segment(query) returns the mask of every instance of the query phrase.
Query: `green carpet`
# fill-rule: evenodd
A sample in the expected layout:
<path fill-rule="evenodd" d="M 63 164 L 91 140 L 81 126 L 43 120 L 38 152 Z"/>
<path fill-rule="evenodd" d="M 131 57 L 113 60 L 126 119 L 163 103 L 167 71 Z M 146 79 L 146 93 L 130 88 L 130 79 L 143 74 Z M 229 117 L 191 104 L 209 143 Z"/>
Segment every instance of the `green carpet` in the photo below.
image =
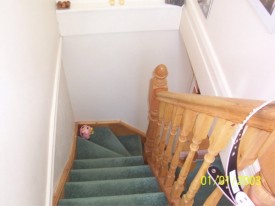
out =
<path fill-rule="evenodd" d="M 94 143 L 88 141 L 84 139 L 78 137 L 77 144 L 80 149 L 77 149 L 77 159 L 86 159 L 95 158 L 114 157 L 118 157 L 122 156 L 122 155 L 110 150 L 103 147 Z"/>
<path fill-rule="evenodd" d="M 96 127 L 93 134 L 88 141 L 79 137 L 78 136 L 77 145 L 76 159 L 70 172 L 69 179 L 64 188 L 64 198 L 59 201 L 58 206 L 83 206 L 87 205 L 100 206 L 163 206 L 168 205 L 167 200 L 163 192 L 161 192 L 156 178 L 153 176 L 149 166 L 144 164 L 142 153 L 142 144 L 139 136 L 135 135 L 116 137 L 110 129 L 105 127 Z"/>
<path fill-rule="evenodd" d="M 95 127 L 94 130 L 94 134 L 91 135 L 89 140 L 95 143 L 113 151 L 124 156 L 130 156 L 130 154 L 125 147 L 121 144 L 118 143 L 120 143 L 118 139 L 109 128 L 105 127 Z"/>
<path fill-rule="evenodd" d="M 78 137 L 77 142 L 77 146 L 76 159 L 70 172 L 69 179 L 64 188 L 64 198 L 59 200 L 58 206 L 136 206 L 167 206 L 168 202 L 163 192 L 161 192 L 157 181 L 148 166 L 144 164 L 142 153 L 142 145 L 140 137 L 136 135 L 132 135 L 116 137 L 109 128 L 103 127 L 95 128 L 95 132 L 91 137 L 89 141 Z M 212 184 L 201 187 L 195 198 L 194 206 L 201 206 L 207 197 L 215 188 Z M 198 159 L 196 168 L 190 173 L 187 179 L 185 188 L 188 189 L 202 162 Z M 232 205 L 224 197 L 219 203 L 220 206 L 227 206 Z M 222 169 L 218 158 L 214 164 Z"/>
<path fill-rule="evenodd" d="M 141 138 L 139 136 L 135 135 L 126 135 L 128 136 L 124 136 L 118 137 L 118 138 L 120 142 L 129 152 L 132 156 L 137 156 L 142 155 L 142 147 Z"/>
<path fill-rule="evenodd" d="M 103 180 L 94 181 L 76 182 L 70 182 L 66 183 L 65 188 L 65 198 L 73 198 L 88 197 L 109 196 L 124 195 L 133 194 L 148 193 L 159 192 L 159 189 L 157 181 L 155 177 L 148 177 L 144 178 L 137 178 L 125 179 Z"/>
<path fill-rule="evenodd" d="M 113 196 L 109 196 L 102 198 L 103 197 L 82 198 L 67 199 L 63 199 L 59 201 L 59 206 L 143 206 L 141 205 L 148 206 L 163 206 L 167 205 L 167 201 L 165 195 L 161 192 L 157 192 L 155 193 L 136 194 L 128 195 Z"/>
<path fill-rule="evenodd" d="M 104 180 L 121 179 L 125 179 L 143 177 L 151 177 L 153 176 L 149 166 L 144 165 L 140 165 L 141 166 L 116 167 L 106 168 L 86 169 L 79 169 L 71 170 L 70 175 L 70 180 L 71 182 L 76 181 L 87 181 Z"/>
<path fill-rule="evenodd" d="M 135 156 L 131 157 L 119 157 L 109 158 L 91 159 L 78 159 L 74 161 L 73 169 L 87 169 L 96 168 L 115 167 L 134 166 L 139 165 L 143 165 L 144 163 L 143 157 L 141 156 Z"/>

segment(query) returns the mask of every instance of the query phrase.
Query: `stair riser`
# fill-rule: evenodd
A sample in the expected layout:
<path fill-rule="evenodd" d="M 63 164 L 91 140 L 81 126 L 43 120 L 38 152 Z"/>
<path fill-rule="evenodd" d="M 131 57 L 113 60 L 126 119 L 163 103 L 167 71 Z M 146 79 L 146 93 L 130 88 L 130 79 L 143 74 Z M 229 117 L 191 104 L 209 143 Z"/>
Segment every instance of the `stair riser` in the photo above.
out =
<path fill-rule="evenodd" d="M 100 145 L 119 154 L 120 154 L 123 156 L 130 156 L 130 154 L 124 146 L 123 146 L 115 135 L 109 128 L 105 127 L 98 127 L 94 128 L 94 134 L 90 136 L 90 141 Z"/>
<path fill-rule="evenodd" d="M 103 197 L 105 198 L 100 197 L 86 198 L 68 199 L 64 199 L 59 202 L 59 206 L 112 206 L 143 206 L 141 205 L 148 206 L 167 206 L 167 200 L 164 194 L 165 193 L 149 193 L 145 194 L 141 194 L 129 195 L 117 196 Z"/>
<path fill-rule="evenodd" d="M 130 157 L 112 158 L 95 159 L 91 160 L 75 160 L 73 168 L 76 169 L 83 169 L 100 168 L 119 167 L 130 166 L 143 165 L 144 163 L 143 157 L 139 156 L 134 156 L 136 157 Z"/>
<path fill-rule="evenodd" d="M 153 176 L 149 166 L 144 166 L 124 167 L 105 168 L 99 169 L 90 169 L 72 170 L 70 174 L 70 179 L 68 179 L 72 182 L 77 181 L 90 181 L 101 180 L 122 179 L 134 178 L 143 177 L 151 177 Z"/>
<path fill-rule="evenodd" d="M 101 158 L 116 157 L 120 157 L 124 156 L 113 151 L 99 145 L 79 137 L 78 136 L 77 143 L 77 151 L 76 156 L 77 154 L 77 159 L 84 159 Z"/>
<path fill-rule="evenodd" d="M 142 155 L 142 147 L 141 138 L 139 136 L 135 135 L 126 135 L 128 136 L 124 136 L 118 137 L 118 139 L 124 146 L 129 152 L 132 156 L 137 156 Z"/>
<path fill-rule="evenodd" d="M 108 196 L 125 195 L 129 194 L 150 193 L 158 192 L 159 190 L 158 184 L 156 178 L 138 178 L 136 179 L 115 180 L 105 181 L 81 182 L 83 183 L 75 182 L 67 183 L 65 187 L 65 198 L 76 198 L 87 197 Z"/>

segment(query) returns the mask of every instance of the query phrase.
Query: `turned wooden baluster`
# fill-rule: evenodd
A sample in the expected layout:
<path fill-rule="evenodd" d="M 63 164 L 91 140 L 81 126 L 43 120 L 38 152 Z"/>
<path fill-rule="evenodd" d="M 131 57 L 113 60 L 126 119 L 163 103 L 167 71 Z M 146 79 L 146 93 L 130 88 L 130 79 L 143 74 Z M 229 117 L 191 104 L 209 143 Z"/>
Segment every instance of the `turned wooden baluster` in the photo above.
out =
<path fill-rule="evenodd" d="M 149 97 L 149 123 L 146 135 L 145 152 L 145 154 L 146 158 L 150 159 L 152 154 L 154 143 L 155 138 L 158 125 L 157 126 L 158 119 L 158 115 L 159 101 L 157 98 L 156 94 L 162 91 L 167 91 L 168 89 L 167 82 L 166 78 L 168 74 L 167 69 L 165 65 L 161 64 L 162 65 L 158 65 L 154 71 L 154 76 L 151 80 L 150 82 Z"/>
<path fill-rule="evenodd" d="M 250 187 L 248 193 L 256 205 L 261 205 L 261 203 L 263 203 L 262 205 L 275 205 L 275 181 L 274 177 L 275 171 L 275 165 L 274 161 L 275 153 L 274 147 L 275 149 L 275 130 L 273 130 L 269 137 L 267 139 L 264 144 L 261 148 L 258 154 L 258 158 L 261 166 L 261 170 L 259 174 L 259 176 L 261 180 L 261 184 L 258 185 L 256 184 Z"/>
<path fill-rule="evenodd" d="M 243 169 L 247 166 L 253 164 L 253 163 L 257 158 L 258 153 L 260 149 L 266 140 L 269 134 L 268 132 L 251 127 L 248 127 L 242 138 L 238 154 L 238 170 L 242 170 Z M 204 204 L 204 206 L 216 206 L 223 194 L 218 187 L 217 187 L 207 199 Z"/>
<path fill-rule="evenodd" d="M 248 127 L 241 140 L 239 149 L 238 154 L 238 170 L 242 170 L 243 169 L 247 166 L 253 164 L 256 159 L 258 158 L 258 154 L 263 145 L 267 139 L 269 135 L 269 133 L 265 131 L 257 129 L 252 127 Z"/>
<path fill-rule="evenodd" d="M 186 142 L 188 141 L 187 137 L 189 136 L 192 131 L 197 115 L 198 114 L 190 110 L 185 110 L 184 113 L 182 120 L 181 127 L 181 131 L 176 149 L 173 157 L 171 163 L 168 174 L 165 180 L 165 185 L 166 187 L 170 187 L 173 185 L 175 178 L 175 173 L 179 163 L 180 155 Z"/>
<path fill-rule="evenodd" d="M 223 195 L 222 191 L 217 187 L 215 189 L 210 195 L 204 203 L 203 206 L 213 206 L 217 205 Z"/>
<path fill-rule="evenodd" d="M 165 107 L 164 117 L 163 128 L 162 134 L 158 147 L 157 156 L 156 154 L 157 159 L 156 164 L 155 170 L 156 168 L 156 175 L 158 175 L 162 160 L 164 152 L 166 145 L 166 139 L 169 128 L 171 121 L 174 106 L 170 104 L 167 104 Z"/>
<path fill-rule="evenodd" d="M 155 138 L 153 150 L 152 155 L 152 160 L 151 165 L 154 167 L 156 167 L 157 159 L 158 150 L 158 146 L 160 142 L 161 137 L 160 139 L 160 137 L 162 132 L 162 124 L 164 116 L 165 109 L 165 105 L 167 105 L 163 102 L 160 102 L 159 109 L 158 123 L 156 124 L 158 125 L 156 133 L 156 138 Z"/>
<path fill-rule="evenodd" d="M 204 161 L 198 172 L 192 182 L 186 194 L 184 194 L 180 202 L 180 206 L 189 206 L 193 205 L 194 199 L 195 196 L 201 185 L 201 178 L 205 175 L 207 170 L 211 163 L 213 163 L 215 159 L 215 157 L 228 143 L 232 135 L 235 130 L 235 125 L 231 122 L 222 119 L 218 119 L 218 120 L 215 127 L 213 132 L 210 138 L 210 145 L 208 149 L 208 153 L 204 156 Z"/>
<path fill-rule="evenodd" d="M 213 117 L 203 114 L 199 114 L 196 120 L 196 121 L 194 129 L 194 135 L 192 139 L 192 143 L 190 146 L 190 150 L 182 168 L 181 169 L 179 176 L 177 180 L 174 184 L 171 193 L 171 199 L 176 199 L 180 198 L 180 196 L 184 189 L 184 184 L 189 172 L 195 154 L 198 150 L 199 149 L 199 145 L 202 141 L 203 140 L 207 138 L 208 133 L 213 121 Z"/>
<path fill-rule="evenodd" d="M 174 107 L 171 126 L 170 131 L 170 133 L 166 150 L 165 151 L 161 164 L 159 175 L 160 177 L 164 177 L 167 176 L 168 172 L 168 168 L 169 160 L 171 159 L 172 155 L 172 149 L 177 131 L 179 128 L 183 115 L 183 113 L 184 109 L 180 107 Z"/>

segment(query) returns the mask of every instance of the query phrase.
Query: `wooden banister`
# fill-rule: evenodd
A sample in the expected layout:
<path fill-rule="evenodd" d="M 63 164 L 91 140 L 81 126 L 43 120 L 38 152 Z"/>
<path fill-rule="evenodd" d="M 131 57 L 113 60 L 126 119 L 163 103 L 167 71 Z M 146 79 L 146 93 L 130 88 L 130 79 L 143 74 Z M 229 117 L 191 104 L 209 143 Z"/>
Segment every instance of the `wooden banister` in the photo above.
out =
<path fill-rule="evenodd" d="M 233 98 L 217 97 L 211 96 L 207 96 L 192 94 L 181 94 L 169 92 L 161 92 L 157 94 L 158 100 L 174 105 L 179 105 L 184 108 L 185 108 L 201 113 L 207 114 L 211 116 L 217 117 L 229 120 L 235 123 L 239 123 L 243 121 L 248 114 L 256 107 L 263 103 L 263 101 L 257 100 L 248 100 Z M 259 129 L 271 132 L 275 127 L 275 103 L 267 106 L 255 115 L 248 123 L 248 125 Z"/>
<path fill-rule="evenodd" d="M 262 168 L 261 170 L 261 174 L 260 174 L 263 180 L 265 180 L 262 185 L 266 188 L 265 189 L 273 195 L 275 195 L 275 181 L 274 177 L 275 171 L 275 158 L 274 160 L 275 152 L 275 130 L 273 130 L 273 131 L 269 136 L 260 149 L 258 156 Z"/>
<path fill-rule="evenodd" d="M 160 170 L 162 160 L 164 155 L 164 151 L 166 147 L 166 138 L 168 134 L 168 131 L 170 126 L 170 122 L 172 118 L 173 108 L 175 108 L 171 105 L 167 104 L 166 105 L 164 113 L 163 124 L 163 128 L 161 138 L 158 146 L 157 155 L 156 167 L 156 174 L 159 174 L 159 168 Z"/>
<path fill-rule="evenodd" d="M 147 132 L 147 138 L 145 149 L 148 158 L 148 162 L 152 169 L 154 174 L 158 177 L 159 183 L 166 195 L 171 205 L 182 206 L 193 205 L 194 199 L 201 185 L 201 178 L 205 175 L 208 168 L 214 161 L 219 152 L 225 148 L 229 142 L 238 124 L 242 122 L 252 110 L 263 103 L 263 101 L 220 97 L 215 97 L 192 94 L 180 94 L 167 91 L 167 84 L 166 77 L 168 73 L 164 65 L 160 65 L 155 69 L 154 76 L 151 82 L 149 102 L 150 102 L 149 124 Z M 264 194 L 271 203 L 275 203 L 275 182 L 274 178 L 275 170 L 275 106 L 275 102 L 265 107 L 250 119 L 242 139 L 238 155 L 238 171 L 242 170 L 257 160 L 261 166 L 261 170 L 258 175 L 263 181 L 260 188 L 255 188 L 255 185 L 247 186 L 244 191 L 253 196 L 255 201 L 259 201 Z M 208 141 L 207 147 L 207 153 L 204 155 L 203 162 L 193 180 L 186 193 L 183 194 L 185 183 L 198 150 L 203 141 Z M 220 189 L 215 189 L 212 193 L 205 201 L 204 206 L 217 204 L 222 195 Z M 182 160 L 180 157 L 182 152 L 187 153 L 186 157 L 183 164 L 179 164 Z M 180 169 L 180 173 L 176 175 L 177 169 Z"/>
<path fill-rule="evenodd" d="M 161 64 L 162 65 L 158 65 L 154 71 L 154 76 L 151 80 L 150 82 L 149 95 L 149 123 L 146 136 L 145 151 L 145 155 L 147 159 L 151 159 L 154 144 L 158 125 L 157 126 L 158 119 L 159 105 L 159 101 L 157 98 L 157 93 L 161 92 L 162 91 L 167 91 L 168 89 L 166 77 L 167 77 L 168 73 L 167 69 L 165 65 Z"/>
<path fill-rule="evenodd" d="M 173 185 L 175 178 L 175 173 L 179 163 L 180 157 L 180 153 L 183 151 L 184 147 L 184 146 L 188 140 L 188 136 L 191 134 L 197 115 L 196 113 L 189 110 L 186 110 L 184 113 L 181 125 L 181 131 L 176 149 L 172 160 L 171 163 L 168 174 L 165 180 L 165 187 L 170 187 Z"/>
<path fill-rule="evenodd" d="M 161 164 L 159 175 L 161 177 L 166 177 L 168 173 L 168 165 L 172 156 L 172 149 L 177 131 L 179 128 L 183 114 L 183 109 L 179 107 L 174 107 L 174 108 L 171 126 L 170 130 L 169 139 L 166 150 L 165 151 Z"/>
<path fill-rule="evenodd" d="M 248 127 L 244 135 L 243 135 L 238 154 L 238 168 L 239 170 L 243 170 L 246 166 L 250 165 L 258 158 L 258 154 L 263 145 L 267 139 L 269 135 L 269 133 L 265 131 L 250 127 Z M 216 205 L 222 196 L 220 189 L 216 188 L 206 201 L 204 206 L 212 205 Z M 254 143 L 257 142 L 257 144 Z"/>
<path fill-rule="evenodd" d="M 206 139 L 211 126 L 213 121 L 213 117 L 203 114 L 199 114 L 196 121 L 194 129 L 194 135 L 192 139 L 192 142 L 190 146 L 190 150 L 182 168 L 181 169 L 178 179 L 174 184 L 172 189 L 171 196 L 172 199 L 176 199 L 180 198 L 180 196 L 184 189 L 184 185 L 188 175 L 193 160 L 195 155 L 199 148 L 200 143 L 205 139 Z"/>
<path fill-rule="evenodd" d="M 215 189 L 207 199 L 204 203 L 204 205 L 202 206 L 216 206 L 220 200 L 223 195 L 222 191 L 217 187 Z"/>
<path fill-rule="evenodd" d="M 230 139 L 235 129 L 234 124 L 231 122 L 222 119 L 218 119 L 213 132 L 210 137 L 210 145 L 207 153 L 204 157 L 204 161 L 198 172 L 192 182 L 188 190 L 188 191 L 183 197 L 181 201 L 181 205 L 192 205 L 193 203 L 196 192 L 198 191 L 201 185 L 201 178 L 205 175 L 207 170 L 211 163 L 213 163 L 218 153 L 226 146 Z"/>
<path fill-rule="evenodd" d="M 157 126 L 156 137 L 154 141 L 154 146 L 152 155 L 152 159 L 151 164 L 156 168 L 157 163 L 158 159 L 158 147 L 160 143 L 161 139 L 160 136 L 161 138 L 161 130 L 163 118 L 165 110 L 165 104 L 164 102 L 160 102 L 159 109 L 158 121 Z"/>

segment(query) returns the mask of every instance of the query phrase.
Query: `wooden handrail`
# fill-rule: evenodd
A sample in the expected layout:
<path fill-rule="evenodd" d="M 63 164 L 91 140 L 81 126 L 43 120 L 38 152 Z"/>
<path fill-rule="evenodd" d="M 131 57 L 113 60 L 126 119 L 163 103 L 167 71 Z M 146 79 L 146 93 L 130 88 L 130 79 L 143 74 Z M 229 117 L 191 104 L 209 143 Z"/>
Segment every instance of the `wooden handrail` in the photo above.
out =
<path fill-rule="evenodd" d="M 159 65 L 155 70 L 153 79 L 151 81 L 149 100 L 150 104 L 149 123 L 145 148 L 149 164 L 154 174 L 158 178 L 160 186 L 165 193 L 168 200 L 171 205 L 182 206 L 193 205 L 194 198 L 201 185 L 200 183 L 201 177 L 205 175 L 208 167 L 213 163 L 216 157 L 226 146 L 229 142 L 238 124 L 242 122 L 252 110 L 263 103 L 264 101 L 199 95 L 193 94 L 181 94 L 169 92 L 166 79 L 168 73 L 165 65 Z M 268 200 L 273 204 L 275 192 L 275 181 L 273 177 L 275 170 L 275 164 L 270 164 L 270 157 L 275 158 L 274 148 L 275 144 L 275 103 L 272 103 L 261 110 L 248 121 L 246 131 L 243 135 L 238 154 L 238 171 L 243 169 L 257 160 L 263 168 L 258 175 L 263 181 L 261 187 L 263 192 L 258 194 L 269 194 Z M 204 140 L 208 141 L 207 147 L 207 152 L 204 156 L 203 163 L 199 169 L 187 191 L 183 196 L 181 196 L 185 186 L 185 181 L 188 177 L 191 166 L 196 157 L 196 153 Z M 205 205 L 216 205 L 222 194 L 217 188 L 205 201 Z M 246 187 L 245 192 L 255 195 L 251 199 L 264 199 L 258 195 L 254 184 Z M 176 170 L 179 166 L 181 152 L 188 153 L 183 164 L 180 169 L 180 173 L 175 176 Z"/>
<path fill-rule="evenodd" d="M 263 101 L 257 100 L 250 100 L 234 98 L 230 98 L 210 96 L 206 96 L 194 94 L 182 94 L 170 92 L 160 92 L 157 94 L 158 100 L 174 105 L 178 105 L 196 112 L 204 113 L 213 116 L 231 121 L 235 123 L 239 123 L 243 121 L 248 114 L 255 108 L 263 103 Z M 275 103 L 267 106 L 255 115 L 248 123 L 248 125 L 256 128 L 271 132 L 275 127 Z"/>

